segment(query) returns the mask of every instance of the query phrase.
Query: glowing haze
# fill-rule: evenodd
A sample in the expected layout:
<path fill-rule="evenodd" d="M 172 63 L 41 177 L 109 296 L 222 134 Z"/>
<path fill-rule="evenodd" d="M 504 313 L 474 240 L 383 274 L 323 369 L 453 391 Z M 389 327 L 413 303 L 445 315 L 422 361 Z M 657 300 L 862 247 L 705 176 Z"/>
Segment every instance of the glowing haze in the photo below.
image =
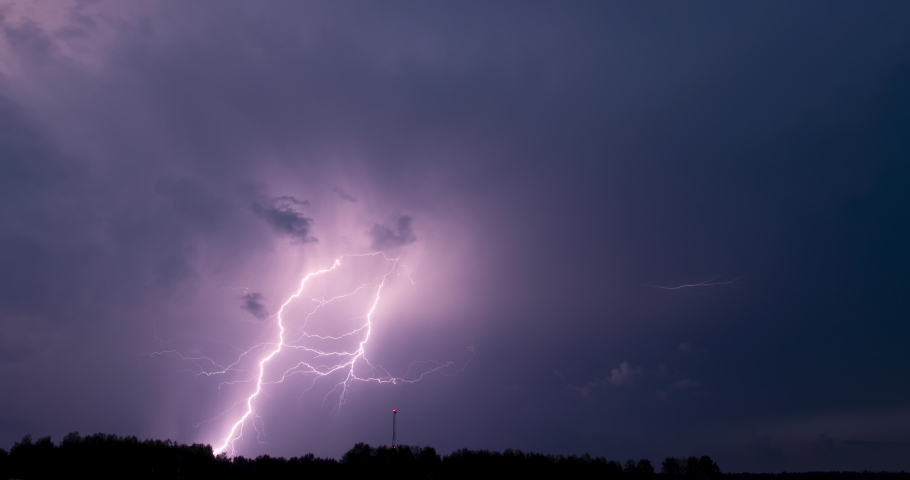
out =
<path fill-rule="evenodd" d="M 0 449 L 28 434 L 59 439 L 73 430 L 208 443 L 226 455 L 340 456 L 356 443 L 388 444 L 390 409 L 397 409 L 397 441 L 450 452 L 463 447 L 603 455 L 619 460 L 709 454 L 727 471 L 909 469 L 910 389 L 907 382 L 910 245 L 908 2 L 724 2 L 656 4 L 645 2 L 394 2 L 14 0 L 0 6 Z"/>
<path fill-rule="evenodd" d="M 336 381 L 325 395 L 323 404 L 335 393 L 336 410 L 343 405 L 352 382 L 411 383 L 421 380 L 428 374 L 443 371 L 455 363 L 450 361 L 443 364 L 433 361 L 418 362 L 400 377 L 394 376 L 381 366 L 370 363 L 365 352 L 373 327 L 373 317 L 379 305 L 383 288 L 392 283 L 390 276 L 403 274 L 413 283 L 400 258 L 390 258 L 382 252 L 374 253 L 345 255 L 333 262 L 329 267 L 306 274 L 301 281 L 299 289 L 284 302 L 274 316 L 277 335 L 273 342 L 258 344 L 241 353 L 236 361 L 225 367 L 209 358 L 187 358 L 175 351 L 158 352 L 152 355 L 172 355 L 195 364 L 199 369 L 199 375 L 207 376 L 246 372 L 241 366 L 243 359 L 248 356 L 256 360 L 253 377 L 243 381 L 225 380 L 221 385 L 249 384 L 250 389 L 245 401 L 236 402 L 239 411 L 229 410 L 220 415 L 228 420 L 229 430 L 224 439 L 216 444 L 215 452 L 236 452 L 236 443 L 242 439 L 244 425 L 255 430 L 257 440 L 261 441 L 263 432 L 257 425 L 265 426 L 256 412 L 256 402 L 266 385 L 284 383 L 299 375 L 310 382 L 304 393 L 313 389 L 317 381 L 335 376 Z M 377 274 L 364 280 L 362 275 L 346 275 L 356 279 L 353 284 L 339 290 L 336 284 L 349 282 L 330 281 L 327 277 L 339 276 L 344 265 L 355 271 L 376 270 L 375 266 L 355 264 L 362 259 L 371 260 L 381 259 Z M 321 320 L 318 315 L 345 301 L 359 302 L 359 316 Z M 288 311 L 294 301 L 304 303 L 303 310 L 295 315 Z M 275 367 L 282 355 L 291 357 L 283 362 L 288 368 Z M 313 288 L 312 283 L 325 278 L 321 289 Z M 274 379 L 266 378 L 267 370 L 273 372 Z M 450 369 L 448 373 L 455 373 L 459 369 Z"/>

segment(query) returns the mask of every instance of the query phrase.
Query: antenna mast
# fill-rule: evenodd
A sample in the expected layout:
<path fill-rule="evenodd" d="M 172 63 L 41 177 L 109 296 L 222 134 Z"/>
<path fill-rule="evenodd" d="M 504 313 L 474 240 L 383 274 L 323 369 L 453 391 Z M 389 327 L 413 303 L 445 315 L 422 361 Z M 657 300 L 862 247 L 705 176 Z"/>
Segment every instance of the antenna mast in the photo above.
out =
<path fill-rule="evenodd" d="M 392 443 L 391 447 L 396 449 L 396 423 L 397 409 L 393 409 L 392 411 L 393 415 L 393 420 Z"/>

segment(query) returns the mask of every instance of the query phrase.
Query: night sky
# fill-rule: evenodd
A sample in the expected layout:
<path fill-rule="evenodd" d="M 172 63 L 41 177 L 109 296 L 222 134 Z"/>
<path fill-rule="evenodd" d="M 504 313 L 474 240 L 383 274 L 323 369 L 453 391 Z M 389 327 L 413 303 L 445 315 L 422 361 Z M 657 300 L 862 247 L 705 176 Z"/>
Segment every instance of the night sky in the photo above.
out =
<path fill-rule="evenodd" d="M 387 256 L 353 257 L 306 292 L 315 299 L 360 284 L 370 296 L 385 277 L 362 359 L 403 380 L 442 365 L 418 382 L 352 381 L 341 400 L 337 377 L 300 374 L 276 384 L 295 359 L 281 355 L 265 367 L 263 392 L 233 454 L 339 456 L 359 441 L 379 446 L 391 442 L 391 408 L 398 408 L 398 442 L 436 447 L 443 454 L 462 448 L 602 455 L 617 460 L 710 454 L 724 471 L 910 469 L 910 2 L 512 2 L 84 1 L 22 2 L 0 8 L 0 448 L 23 437 L 101 432 L 217 445 L 240 416 L 255 385 L 259 361 L 278 339 L 277 313 L 308 273 L 330 267 L 341 255 L 380 252 Z M 350 296 L 326 308 L 307 327 L 312 335 L 335 335 L 364 315 L 371 298 Z M 204 359 L 235 368 L 222 374 Z"/>

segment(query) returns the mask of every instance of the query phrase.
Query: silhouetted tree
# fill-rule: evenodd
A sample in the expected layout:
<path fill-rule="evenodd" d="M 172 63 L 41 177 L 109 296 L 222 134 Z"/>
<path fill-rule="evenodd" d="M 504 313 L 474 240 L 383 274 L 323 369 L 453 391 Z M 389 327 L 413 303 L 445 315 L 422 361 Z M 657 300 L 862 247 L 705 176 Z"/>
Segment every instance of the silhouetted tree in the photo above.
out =
<path fill-rule="evenodd" d="M 641 459 L 636 462 L 634 459 L 628 459 L 625 463 L 623 469 L 623 473 L 628 477 L 642 478 L 648 476 L 652 476 L 654 473 L 654 469 L 649 459 Z"/>
<path fill-rule="evenodd" d="M 621 476 L 623 472 L 623 467 L 617 460 L 613 460 L 606 462 L 605 469 L 605 478 L 617 478 Z"/>
<path fill-rule="evenodd" d="M 722 476 L 719 468 L 715 462 L 708 456 L 697 457 L 692 456 L 687 458 L 666 458 L 662 464 L 662 474 L 667 477 L 676 479 L 693 480 L 719 480 Z"/>
<path fill-rule="evenodd" d="M 697 475 L 693 476 L 698 480 L 713 480 L 722 478 L 721 472 L 717 464 L 708 456 L 706 455 L 699 458 L 697 469 Z"/>
<path fill-rule="evenodd" d="M 649 459 L 640 459 L 636 466 L 637 471 L 641 474 L 645 476 L 649 476 L 654 475 L 655 471 Z"/>
<path fill-rule="evenodd" d="M 4 449 L 0 448 L 0 479 L 5 479 L 11 477 L 9 467 L 10 465 L 9 460 L 9 456 L 8 452 Z"/>
<path fill-rule="evenodd" d="M 672 457 L 667 457 L 662 463 L 661 468 L 661 472 L 664 476 L 669 478 L 674 479 L 684 478 L 684 472 L 683 467 L 680 463 L 679 459 Z"/>

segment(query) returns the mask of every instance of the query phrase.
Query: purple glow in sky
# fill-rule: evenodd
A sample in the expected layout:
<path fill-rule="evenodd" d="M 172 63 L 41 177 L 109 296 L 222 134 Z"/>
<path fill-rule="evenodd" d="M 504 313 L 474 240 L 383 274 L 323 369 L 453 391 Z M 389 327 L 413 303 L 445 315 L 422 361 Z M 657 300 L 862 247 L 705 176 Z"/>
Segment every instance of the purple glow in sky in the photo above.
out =
<path fill-rule="evenodd" d="M 331 388 L 323 396 L 323 408 L 329 400 L 335 402 L 333 412 L 342 408 L 353 382 L 414 383 L 433 373 L 452 374 L 464 369 L 451 361 L 442 364 L 431 360 L 412 363 L 402 376 L 395 376 L 382 366 L 370 362 L 366 351 L 374 327 L 373 320 L 384 292 L 393 287 L 394 277 L 403 275 L 413 284 L 410 273 L 400 257 L 390 258 L 382 252 L 344 255 L 325 268 L 306 274 L 300 283 L 299 289 L 284 302 L 274 316 L 278 334 L 273 341 L 258 344 L 242 352 L 235 361 L 225 366 L 207 357 L 187 357 L 174 350 L 155 352 L 153 356 L 168 355 L 195 365 L 197 376 L 226 376 L 240 373 L 240 380 L 223 379 L 218 388 L 239 385 L 247 387 L 240 401 L 211 421 L 227 420 L 228 432 L 221 441 L 215 442 L 215 453 L 236 453 L 245 428 L 256 431 L 256 441 L 263 443 L 264 426 L 260 412 L 260 397 L 265 395 L 264 389 L 271 385 L 288 383 L 300 376 L 310 385 L 301 390 L 303 394 L 312 391 L 318 381 L 328 381 Z M 253 361 L 253 368 L 244 369 L 245 356 Z M 353 303 L 355 308 L 338 308 L 342 303 Z M 295 312 L 292 303 L 304 303 L 303 307 Z M 400 244 L 410 243 L 411 237 L 399 239 Z M 362 275 L 377 270 L 375 274 Z M 312 286 L 322 280 L 321 285 Z"/>
<path fill-rule="evenodd" d="M 389 409 L 398 408 L 398 442 L 450 452 L 463 447 L 659 459 L 669 456 L 711 455 L 725 471 L 909 469 L 910 417 L 909 351 L 910 191 L 910 42 L 903 3 L 803 2 L 796 4 L 541 2 L 396 3 L 259 1 L 16 1 L 0 5 L 0 385 L 0 448 L 22 437 L 100 432 L 208 443 L 247 456 L 340 455 L 356 443 L 387 444 Z"/>

